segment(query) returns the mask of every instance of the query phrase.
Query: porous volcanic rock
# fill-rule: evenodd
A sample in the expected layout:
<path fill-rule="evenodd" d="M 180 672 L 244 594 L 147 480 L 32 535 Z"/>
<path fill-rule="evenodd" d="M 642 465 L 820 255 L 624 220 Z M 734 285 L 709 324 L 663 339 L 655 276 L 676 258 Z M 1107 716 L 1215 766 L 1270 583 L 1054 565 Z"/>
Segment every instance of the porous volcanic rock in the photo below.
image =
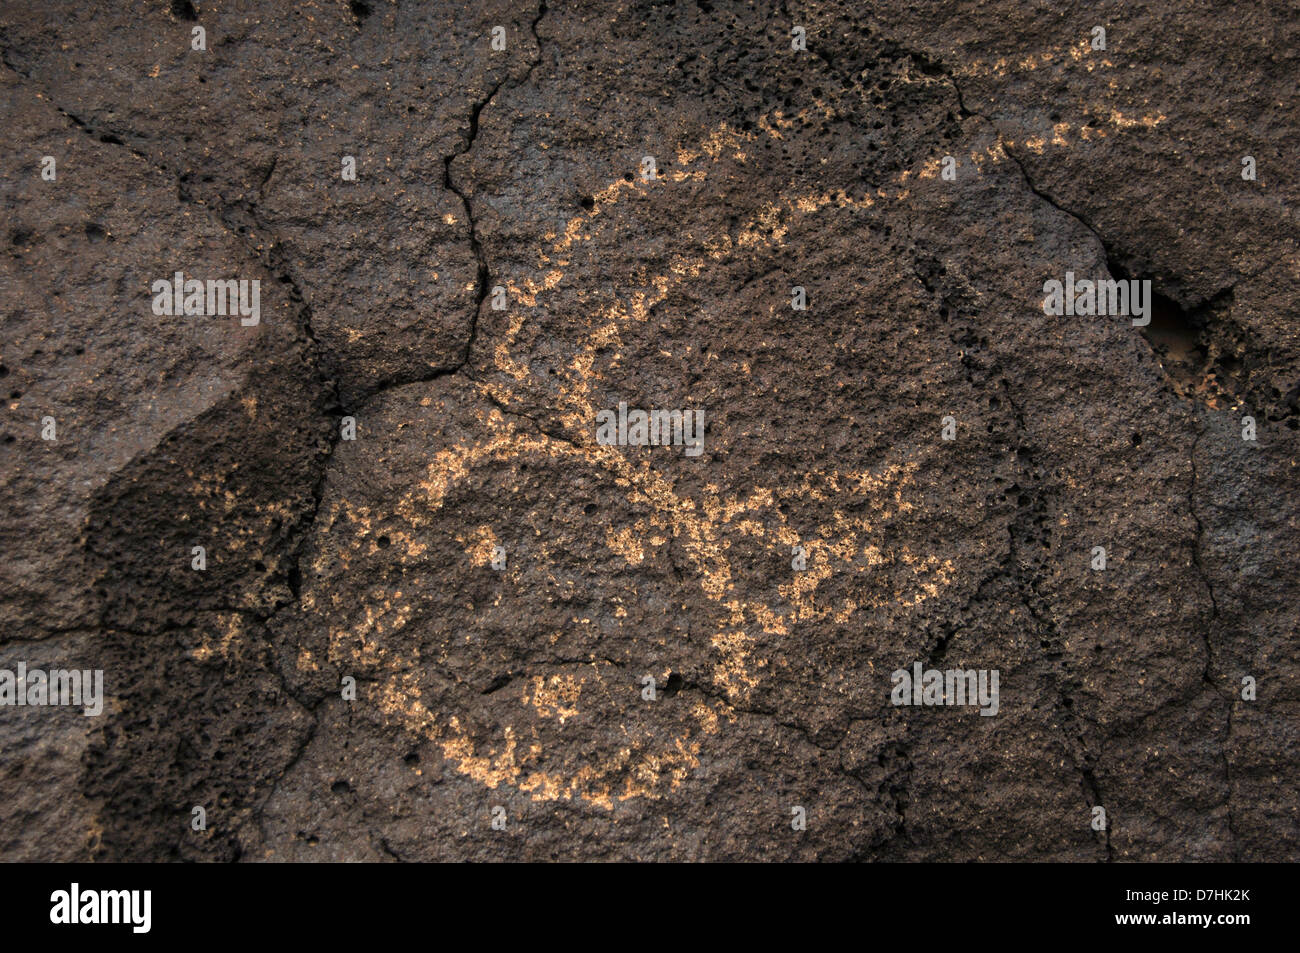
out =
<path fill-rule="evenodd" d="M 0 829 L 3 860 L 1285 860 L 1300 857 L 1300 673 L 1297 464 L 1300 447 L 1300 197 L 1291 148 L 1300 133 L 1300 15 L 1291 4 L 1057 3 L 632 3 L 160 2 L 10 5 L 0 16 L 4 136 L 0 465 L 0 665 L 104 670 L 105 713 L 0 706 Z M 262 317 L 155 315 L 150 284 L 174 274 L 260 281 Z M 1044 283 L 1066 275 L 1152 282 L 1152 318 L 1044 314 Z M 914 666 L 997 672 L 998 710 L 895 705 L 893 673 Z M 703 447 L 610 445 L 597 440 L 598 414 L 621 406 L 701 411 Z"/>

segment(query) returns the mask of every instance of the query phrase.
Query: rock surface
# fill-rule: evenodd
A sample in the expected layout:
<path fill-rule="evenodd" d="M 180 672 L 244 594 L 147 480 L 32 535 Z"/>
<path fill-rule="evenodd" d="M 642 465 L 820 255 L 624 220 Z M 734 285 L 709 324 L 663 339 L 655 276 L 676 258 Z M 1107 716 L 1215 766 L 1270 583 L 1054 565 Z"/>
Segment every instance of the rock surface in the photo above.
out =
<path fill-rule="evenodd" d="M 251 3 L 34 4 L 0 14 L 5 229 L 0 446 L 0 665 L 104 670 L 105 713 L 0 706 L 0 857 L 137 860 L 1290 860 L 1300 856 L 1300 675 L 1297 456 L 1300 451 L 1300 198 L 1290 148 L 1299 133 L 1300 17 L 1291 5 L 924 3 L 422 4 L 325 0 L 291 9 Z M 175 273 L 261 281 L 261 319 L 155 316 L 149 286 Z M 1046 316 L 1043 284 L 1065 276 L 1151 280 L 1157 298 L 1149 327 L 1120 316 Z M 620 406 L 703 410 L 704 452 L 598 444 L 597 413 Z M 999 708 L 895 706 L 892 672 L 924 668 L 997 671 Z"/>

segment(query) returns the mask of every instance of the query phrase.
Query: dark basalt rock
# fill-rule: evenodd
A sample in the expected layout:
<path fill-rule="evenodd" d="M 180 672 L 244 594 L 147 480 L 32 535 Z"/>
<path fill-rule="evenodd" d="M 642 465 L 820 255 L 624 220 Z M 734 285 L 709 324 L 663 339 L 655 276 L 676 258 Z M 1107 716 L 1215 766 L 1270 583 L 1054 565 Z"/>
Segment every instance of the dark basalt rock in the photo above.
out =
<path fill-rule="evenodd" d="M 262 4 L 41 5 L 0 20 L 5 158 L 2 364 L 0 663 L 104 669 L 106 713 L 0 706 L 1 830 L 4 859 L 211 860 L 1284 860 L 1298 856 L 1297 454 L 1300 450 L 1296 142 L 1300 18 L 1289 5 L 1063 4 L 796 4 L 396 4 L 382 1 L 278 10 Z M 175 273 L 260 280 L 262 321 L 154 315 L 149 285 Z M 1041 288 L 1066 273 L 1152 282 L 1154 318 L 1044 315 Z M 620 406 L 704 411 L 704 451 L 598 444 L 595 414 Z M 894 705 L 892 673 L 913 667 L 997 671 L 998 710 Z"/>

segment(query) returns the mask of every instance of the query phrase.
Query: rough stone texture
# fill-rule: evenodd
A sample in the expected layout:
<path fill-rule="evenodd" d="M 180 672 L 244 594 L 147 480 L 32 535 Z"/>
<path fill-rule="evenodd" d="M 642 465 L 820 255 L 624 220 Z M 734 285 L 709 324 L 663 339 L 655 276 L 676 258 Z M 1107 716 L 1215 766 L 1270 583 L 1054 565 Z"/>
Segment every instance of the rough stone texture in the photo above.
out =
<path fill-rule="evenodd" d="M 26 4 L 0 12 L 4 128 L 3 391 L 0 663 L 104 668 L 109 704 L 99 719 L 60 709 L 0 708 L 0 848 L 5 859 L 416 860 L 446 859 L 1279 860 L 1300 856 L 1296 459 L 1300 444 L 1300 284 L 1294 168 L 1300 17 L 1288 4 L 1009 3 L 464 5 L 328 1 L 284 9 L 257 3 Z M 262 322 L 153 316 L 148 285 L 173 273 L 262 280 Z M 1151 279 L 1160 298 L 1148 329 L 1120 317 L 1046 317 L 1041 287 L 1065 274 Z M 705 453 L 596 445 L 595 414 L 618 405 L 705 410 Z M 892 671 L 925 666 L 1000 671 L 1000 712 L 891 705 Z M 42 155 L 58 157 L 57 182 L 39 178 Z M 190 570 L 190 547 L 203 544 L 209 570 Z M 793 25 L 807 28 L 808 51 L 789 49 Z M 1241 156 L 1256 157 L 1258 181 L 1241 180 Z M 807 808 L 807 831 L 791 830 L 791 806 Z M 1240 438 L 1244 414 L 1257 418 L 1258 441 Z M 807 288 L 808 311 L 790 309 L 794 285 Z M 57 418 L 58 441 L 41 440 L 43 416 Z M 190 830 L 193 806 L 206 807 L 208 830 Z M 341 418 L 356 418 L 357 440 L 339 440 Z"/>

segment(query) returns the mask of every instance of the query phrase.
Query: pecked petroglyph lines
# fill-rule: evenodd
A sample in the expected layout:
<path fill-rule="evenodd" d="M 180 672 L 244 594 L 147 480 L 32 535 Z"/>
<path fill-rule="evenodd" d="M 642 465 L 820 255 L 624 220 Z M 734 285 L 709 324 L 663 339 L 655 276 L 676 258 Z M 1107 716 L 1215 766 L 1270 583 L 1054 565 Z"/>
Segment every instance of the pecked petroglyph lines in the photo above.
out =
<path fill-rule="evenodd" d="M 906 611 L 933 597 L 955 579 L 953 561 L 887 544 L 881 531 L 890 521 L 923 505 L 915 477 L 923 450 L 901 449 L 870 471 L 813 466 L 794 483 L 757 484 L 744 493 L 725 493 L 710 484 L 689 493 L 645 458 L 596 441 L 598 353 L 647 318 L 652 308 L 709 266 L 745 249 L 784 242 L 783 216 L 907 199 L 910 170 L 889 185 L 854 199 L 840 193 L 787 196 L 766 204 L 731 236 L 707 240 L 703 254 L 675 254 L 667 267 L 600 309 L 560 373 L 553 406 L 563 431 L 557 435 L 540 432 L 508 408 L 522 405 L 516 390 L 544 382 L 515 346 L 528 315 L 518 308 L 489 354 L 493 376 L 468 382 L 482 399 L 470 435 L 435 451 L 417 485 L 393 506 L 408 530 L 385 530 L 390 547 L 417 561 L 435 523 L 460 484 L 503 463 L 531 456 L 596 470 L 632 512 L 645 514 L 603 536 L 610 560 L 637 565 L 672 545 L 683 556 L 699 591 L 713 610 L 695 631 L 712 656 L 712 694 L 689 705 L 669 737 L 639 722 L 631 673 L 600 659 L 524 677 L 493 701 L 511 712 L 502 728 L 483 729 L 461 712 L 429 709 L 426 678 L 402 651 L 402 630 L 420 616 L 400 590 L 376 593 L 359 616 L 330 632 L 330 660 L 379 672 L 382 712 L 394 723 L 437 746 L 456 771 L 490 788 L 506 785 L 538 801 L 579 799 L 606 809 L 631 798 L 660 798 L 686 781 L 713 739 L 726 729 L 771 669 L 766 646 L 793 633 L 792 626 L 814 622 L 844 625 L 883 605 Z M 539 254 L 540 279 L 521 278 L 508 286 L 511 297 L 527 307 L 539 307 L 560 285 L 573 248 L 604 236 L 602 215 L 628 190 L 654 189 L 657 183 L 619 178 L 597 193 L 589 211 L 548 236 L 549 248 Z M 787 554 L 797 545 L 806 552 L 807 568 L 777 586 L 767 601 L 742 595 L 732 550 L 745 544 Z M 700 180 L 721 159 L 744 162 L 746 142 L 763 133 L 738 133 L 724 124 L 696 148 L 679 152 L 680 167 L 664 177 Z M 587 732 L 597 753 L 583 764 L 564 762 L 547 744 L 555 727 Z M 469 562 L 486 566 L 503 528 L 484 525 L 456 537 Z M 350 523 L 362 528 L 338 557 L 374 551 L 370 511 L 344 500 L 334 507 L 352 510 Z M 794 527 L 781 504 L 816 500 L 830 515 L 815 526 Z M 823 586 L 836 572 L 853 574 L 852 596 L 827 596 Z"/>

